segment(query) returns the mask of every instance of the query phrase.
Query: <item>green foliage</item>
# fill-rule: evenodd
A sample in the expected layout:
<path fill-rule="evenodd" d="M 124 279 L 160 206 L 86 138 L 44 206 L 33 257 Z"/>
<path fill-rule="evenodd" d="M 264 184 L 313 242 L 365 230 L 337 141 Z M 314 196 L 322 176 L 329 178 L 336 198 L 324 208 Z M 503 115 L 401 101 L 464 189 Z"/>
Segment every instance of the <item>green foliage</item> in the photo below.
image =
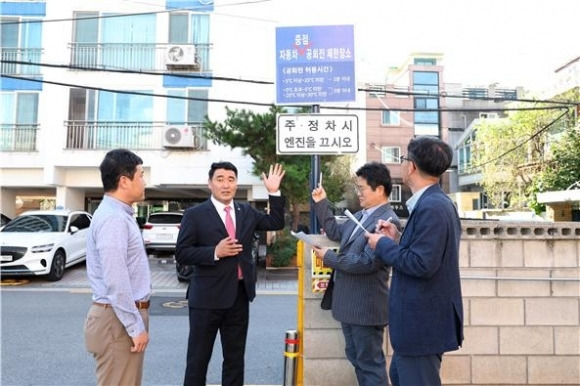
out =
<path fill-rule="evenodd" d="M 548 164 L 547 143 L 551 138 L 565 127 L 566 120 L 558 117 L 562 114 L 562 110 L 520 110 L 511 114 L 508 118 L 497 120 L 484 120 L 477 125 L 476 139 L 472 151 L 472 161 L 482 174 L 481 184 L 493 207 L 502 208 L 506 203 L 513 208 L 521 208 L 530 206 L 537 210 L 543 209 L 530 199 L 543 183 L 535 181 L 536 176 L 540 175 Z"/>
<path fill-rule="evenodd" d="M 559 141 L 552 146 L 552 155 L 551 159 L 542 172 L 537 175 L 534 179 L 534 183 L 530 189 L 531 201 L 530 205 L 538 212 L 543 211 L 545 206 L 537 202 L 536 195 L 540 192 L 565 190 L 576 182 L 580 181 L 580 126 L 567 130 Z"/>
<path fill-rule="evenodd" d="M 277 233 L 275 241 L 268 247 L 268 252 L 271 256 L 271 265 L 275 267 L 283 267 L 288 266 L 297 252 L 297 239 L 290 235 L 290 231 L 286 229 Z"/>

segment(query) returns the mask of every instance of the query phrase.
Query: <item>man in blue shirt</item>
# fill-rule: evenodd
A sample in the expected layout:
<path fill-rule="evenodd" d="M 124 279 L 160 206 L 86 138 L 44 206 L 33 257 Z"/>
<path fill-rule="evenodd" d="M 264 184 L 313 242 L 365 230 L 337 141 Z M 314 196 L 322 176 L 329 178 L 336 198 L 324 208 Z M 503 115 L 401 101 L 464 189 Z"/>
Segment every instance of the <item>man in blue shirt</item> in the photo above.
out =
<path fill-rule="evenodd" d="M 87 273 L 92 291 L 92 305 L 86 318 L 84 328 L 86 347 L 96 360 L 97 364 L 97 385 L 141 385 L 144 355 L 149 340 L 148 329 L 149 316 L 148 312 L 151 287 L 149 263 L 140 231 L 133 215 L 132 204 L 144 199 L 146 185 L 141 158 L 128 150 L 117 149 L 108 152 L 100 166 L 101 176 L 105 194 L 92 219 L 87 240 Z"/>

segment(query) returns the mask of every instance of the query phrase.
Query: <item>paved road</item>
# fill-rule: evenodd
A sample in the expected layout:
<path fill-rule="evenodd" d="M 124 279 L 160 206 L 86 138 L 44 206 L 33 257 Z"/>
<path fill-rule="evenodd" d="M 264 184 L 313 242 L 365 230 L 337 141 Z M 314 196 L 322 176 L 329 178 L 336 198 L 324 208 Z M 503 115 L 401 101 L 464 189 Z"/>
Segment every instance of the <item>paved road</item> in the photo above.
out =
<path fill-rule="evenodd" d="M 23 288 L 57 288 L 69 289 L 73 288 L 80 289 L 90 289 L 86 274 L 86 268 L 84 263 L 66 269 L 63 279 L 57 282 L 50 282 L 42 277 L 28 277 L 19 279 L 11 278 L 3 278 L 0 282 L 2 288 L 13 286 L 17 286 Z M 153 293 L 185 293 L 188 284 L 177 280 L 175 269 L 175 264 L 172 256 L 162 257 L 149 256 L 149 260 L 151 269 Z M 266 269 L 261 263 L 258 270 L 257 293 L 297 294 L 297 270 L 289 268 L 287 269 Z"/>
<path fill-rule="evenodd" d="M 82 324 L 90 299 L 90 292 L 84 263 L 67 269 L 62 281 L 50 282 L 40 277 L 33 277 L 17 280 L 10 278 L 1 280 L 0 295 L 2 338 L 1 363 L 2 385 L 94 385 L 94 363 L 85 349 L 82 334 Z M 283 378 L 284 331 L 296 328 L 296 316 L 297 270 L 270 270 L 260 267 L 257 286 L 260 296 L 252 303 L 246 360 L 246 384 L 261 385 L 281 385 Z M 149 257 L 153 284 L 152 306 L 150 312 L 152 341 L 146 357 L 144 385 L 178 385 L 182 383 L 188 326 L 187 304 L 184 299 L 187 284 L 177 281 L 173 259 Z M 208 373 L 208 384 L 219 384 L 221 377 L 221 349 L 218 338 Z"/>

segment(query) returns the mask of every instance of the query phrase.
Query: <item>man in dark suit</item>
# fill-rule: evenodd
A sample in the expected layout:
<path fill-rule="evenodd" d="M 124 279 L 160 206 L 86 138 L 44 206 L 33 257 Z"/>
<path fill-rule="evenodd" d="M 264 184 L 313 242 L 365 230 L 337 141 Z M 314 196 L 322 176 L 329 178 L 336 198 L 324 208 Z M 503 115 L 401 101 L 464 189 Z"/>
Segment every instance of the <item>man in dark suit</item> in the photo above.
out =
<path fill-rule="evenodd" d="M 389 267 L 373 258 L 373 252 L 364 236 L 365 231 L 357 227 L 354 221 L 349 220 L 344 223 L 338 223 L 332 213 L 323 187 L 319 185 L 312 193 L 316 215 L 329 239 L 340 242 L 338 253 L 328 248 L 314 248 L 315 253 L 325 264 L 333 269 L 334 288 L 332 294 L 332 316 L 340 322 L 345 339 L 345 355 L 354 367 L 359 386 L 388 386 L 385 355 L 383 350 L 384 330 L 388 322 L 388 291 Z M 399 221 L 388 201 L 392 188 L 392 183 L 389 170 L 384 164 L 373 162 L 364 165 L 356 171 L 356 190 L 362 210 L 354 215 L 368 231 L 374 231 L 378 219 L 389 220 L 398 225 Z"/>
<path fill-rule="evenodd" d="M 456 350 L 461 346 L 463 339 L 463 313 L 459 266 L 459 246 L 461 234 L 461 225 L 455 206 L 439 186 L 440 177 L 451 165 L 453 154 L 451 147 L 437 137 L 415 137 L 408 145 L 406 157 L 400 157 L 403 164 L 403 180 L 411 189 L 413 195 L 407 202 L 410 215 L 402 234 L 388 222 L 378 221 L 376 233 L 368 235 L 369 243 L 375 251 L 375 257 L 393 268 L 390 299 L 389 337 L 394 350 L 389 373 L 393 386 L 441 385 L 440 370 L 443 353 Z"/>
<path fill-rule="evenodd" d="M 216 336 L 219 329 L 223 355 L 222 384 L 243 386 L 244 380 L 244 358 L 249 316 L 249 304 L 255 297 L 255 267 L 251 255 L 254 231 L 281 230 L 284 226 L 284 213 L 285 201 L 278 190 L 285 172 L 281 165 L 270 166 L 269 174 L 262 173 L 262 179 L 269 194 L 270 214 L 263 213 L 244 203 L 233 202 L 237 187 L 237 168 L 228 161 L 211 164 L 208 183 L 212 195 L 208 200 L 185 211 L 176 246 L 176 260 L 181 264 L 194 266 L 188 290 L 189 319 L 190 327 L 184 385 L 204 386 Z"/>

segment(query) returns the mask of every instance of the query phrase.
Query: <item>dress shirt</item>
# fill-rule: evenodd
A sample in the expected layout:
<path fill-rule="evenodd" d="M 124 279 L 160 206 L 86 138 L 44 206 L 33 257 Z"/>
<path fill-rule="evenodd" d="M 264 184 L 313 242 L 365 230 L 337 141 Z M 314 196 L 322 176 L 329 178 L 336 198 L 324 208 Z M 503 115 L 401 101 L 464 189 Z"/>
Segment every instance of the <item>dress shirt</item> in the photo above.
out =
<path fill-rule="evenodd" d="M 416 192 L 407 200 L 406 205 L 408 209 L 410 215 L 414 208 L 416 204 L 422 195 L 430 186 L 435 185 L 433 184 L 426 186 L 420 190 Z"/>
<path fill-rule="evenodd" d="M 92 300 L 95 302 L 111 304 L 112 308 L 130 336 L 134 337 L 146 331 L 142 318 L 136 306 L 134 301 L 148 301 L 151 293 L 151 279 L 148 258 L 146 253 L 142 236 L 133 214 L 133 207 L 106 194 L 93 216 L 87 239 L 87 256 L 86 261 L 88 278 L 92 289 Z"/>

